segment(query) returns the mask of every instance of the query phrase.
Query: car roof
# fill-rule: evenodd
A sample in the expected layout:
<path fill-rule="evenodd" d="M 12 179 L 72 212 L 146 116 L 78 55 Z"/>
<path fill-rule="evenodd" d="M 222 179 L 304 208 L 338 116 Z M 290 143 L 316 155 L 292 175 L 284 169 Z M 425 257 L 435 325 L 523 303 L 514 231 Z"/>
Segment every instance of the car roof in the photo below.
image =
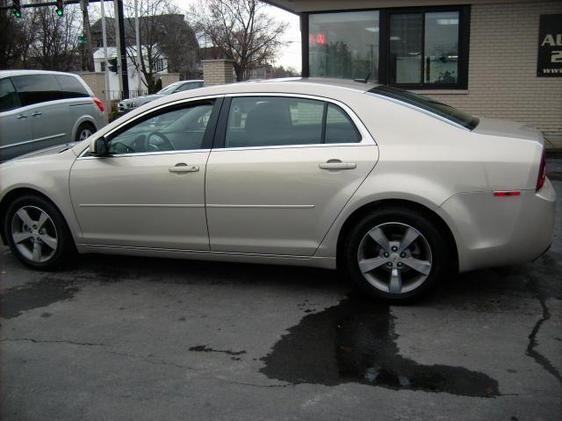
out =
<path fill-rule="evenodd" d="M 362 94 L 376 86 L 375 84 L 348 80 L 320 78 L 282 78 L 278 79 L 258 80 L 220 85 L 207 86 L 194 90 L 184 91 L 170 95 L 157 101 L 161 104 L 178 100 L 178 99 L 217 95 L 228 95 L 242 93 L 257 93 L 262 92 L 312 95 L 328 97 L 336 96 L 345 92 L 349 93 Z"/>
<path fill-rule="evenodd" d="M 64 75 L 79 76 L 73 73 L 63 72 L 52 71 L 40 70 L 23 70 L 17 69 L 19 70 L 0 70 L 0 78 L 17 76 L 32 75 L 50 74 L 59 75 Z"/>

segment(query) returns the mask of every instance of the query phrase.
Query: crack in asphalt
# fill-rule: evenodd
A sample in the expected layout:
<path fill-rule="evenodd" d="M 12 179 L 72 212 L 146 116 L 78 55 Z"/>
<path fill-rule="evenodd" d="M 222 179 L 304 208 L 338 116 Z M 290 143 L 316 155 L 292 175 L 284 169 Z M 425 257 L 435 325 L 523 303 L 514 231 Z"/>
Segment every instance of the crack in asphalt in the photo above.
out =
<path fill-rule="evenodd" d="M 537 336 L 542 324 L 551 318 L 550 312 L 546 303 L 545 297 L 540 292 L 534 277 L 528 274 L 528 282 L 525 283 L 527 287 L 534 295 L 539 302 L 542 310 L 542 317 L 538 319 L 533 328 L 528 336 L 529 341 L 526 350 L 526 355 L 534 359 L 545 370 L 552 375 L 562 384 L 562 376 L 550 361 L 550 360 L 535 349 L 538 345 Z"/>
<path fill-rule="evenodd" d="M 104 344 L 100 343 L 81 342 L 66 340 L 43 340 L 31 338 L 2 338 L 0 342 L 20 342 L 43 343 L 59 343 L 75 345 L 80 346 L 104 346 Z"/>

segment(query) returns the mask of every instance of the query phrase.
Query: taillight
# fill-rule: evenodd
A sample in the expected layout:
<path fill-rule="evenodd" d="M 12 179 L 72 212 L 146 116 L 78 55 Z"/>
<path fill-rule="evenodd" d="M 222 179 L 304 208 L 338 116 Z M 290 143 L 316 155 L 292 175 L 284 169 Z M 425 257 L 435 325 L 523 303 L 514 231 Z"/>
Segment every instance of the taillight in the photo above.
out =
<path fill-rule="evenodd" d="M 545 182 L 546 173 L 545 166 L 545 153 L 544 150 L 541 159 L 536 188 L 537 191 L 541 189 L 543 186 Z"/>
<path fill-rule="evenodd" d="M 99 109 L 102 113 L 104 112 L 105 108 L 103 101 L 96 97 L 92 98 Z"/>

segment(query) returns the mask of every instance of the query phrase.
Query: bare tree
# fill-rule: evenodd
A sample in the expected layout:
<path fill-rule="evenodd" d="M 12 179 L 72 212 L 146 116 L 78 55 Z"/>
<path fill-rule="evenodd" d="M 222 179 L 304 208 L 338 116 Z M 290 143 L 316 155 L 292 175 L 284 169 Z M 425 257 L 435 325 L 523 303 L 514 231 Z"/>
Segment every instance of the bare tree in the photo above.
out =
<path fill-rule="evenodd" d="M 280 22 L 265 13 L 264 9 L 265 5 L 257 0 L 201 0 L 197 6 L 192 8 L 196 31 L 200 32 L 227 58 L 233 60 L 237 81 L 246 80 L 250 69 L 267 63 L 273 60 L 279 48 L 284 45 L 280 38 L 287 28 L 286 22 Z"/>
<path fill-rule="evenodd" d="M 31 29 L 31 20 L 27 14 L 21 18 L 17 19 L 11 15 L 10 11 L 3 8 L 0 12 L 0 40 L 0 69 L 16 68 L 25 66 L 29 52 L 30 46 L 34 41 L 35 34 Z"/>
<path fill-rule="evenodd" d="M 151 94 L 157 89 L 157 74 L 165 70 L 178 72 L 182 73 L 182 77 L 188 77 L 193 73 L 197 56 L 198 45 L 194 33 L 176 7 L 167 0 L 139 0 L 139 18 L 140 40 L 142 53 L 140 54 L 136 51 L 136 47 L 127 47 L 127 55 L 135 67 L 143 76 L 143 82 Z M 134 3 L 130 1 L 126 3 L 127 16 L 125 29 L 128 45 L 135 45 L 134 40 L 135 35 Z"/>

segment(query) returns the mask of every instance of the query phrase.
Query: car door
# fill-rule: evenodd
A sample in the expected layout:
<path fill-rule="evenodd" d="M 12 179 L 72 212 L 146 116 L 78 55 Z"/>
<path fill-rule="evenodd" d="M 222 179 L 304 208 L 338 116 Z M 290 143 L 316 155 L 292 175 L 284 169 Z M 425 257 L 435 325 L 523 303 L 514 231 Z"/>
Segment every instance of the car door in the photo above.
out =
<path fill-rule="evenodd" d="M 146 247 L 153 248 L 191 250 L 209 250 L 209 245 L 204 203 L 204 185 L 205 169 L 221 99 L 205 99 L 164 106 L 141 115 L 106 135 L 111 155 L 107 157 L 95 157 L 85 153 L 76 159 L 70 174 L 70 186 L 72 202 L 81 228 L 80 243 L 92 246 Z"/>
<path fill-rule="evenodd" d="M 29 75 L 19 76 L 11 78 L 22 101 L 27 117 L 27 123 L 31 126 L 34 149 L 40 149 L 66 142 L 71 140 L 71 131 L 72 123 L 69 108 L 69 100 L 64 97 L 54 74 L 33 74 Z"/>
<path fill-rule="evenodd" d="M 378 158 L 378 147 L 355 115 L 345 105 L 311 98 L 264 95 L 260 96 L 242 96 L 226 99 L 217 131 L 217 148 L 212 150 L 207 167 L 207 213 L 211 250 L 215 251 L 309 256 L 313 255 L 336 217 L 374 166 Z"/>
<path fill-rule="evenodd" d="M 32 146 L 32 133 L 31 128 L 27 121 L 29 113 L 21 111 L 21 102 L 10 78 L 0 79 L 0 162 L 28 152 Z"/>

